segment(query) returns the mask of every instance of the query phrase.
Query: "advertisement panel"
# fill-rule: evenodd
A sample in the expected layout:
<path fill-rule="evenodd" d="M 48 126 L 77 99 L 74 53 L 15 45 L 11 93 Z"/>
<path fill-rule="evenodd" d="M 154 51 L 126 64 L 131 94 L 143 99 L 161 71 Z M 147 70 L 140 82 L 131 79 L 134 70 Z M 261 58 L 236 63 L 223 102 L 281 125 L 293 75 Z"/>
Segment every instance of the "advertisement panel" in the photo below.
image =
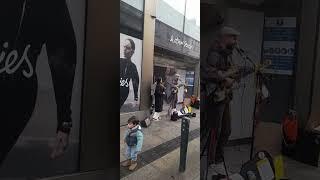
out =
<path fill-rule="evenodd" d="M 120 112 L 133 112 L 139 110 L 140 98 L 141 73 L 142 51 L 142 40 L 135 38 L 131 36 L 120 33 Z"/>
<path fill-rule="evenodd" d="M 10 179 L 24 177 L 44 177 L 72 173 L 78 171 L 79 159 L 79 133 L 81 110 L 81 100 L 82 80 L 85 13 L 85 0 L 71 0 L 37 1 L 23 0 L 19 1 L 5 0 L 0 8 L 0 20 L 4 25 L 0 30 L 0 79 L 1 87 L 0 94 L 1 102 L 0 112 L 1 116 L 0 137 L 1 141 L 0 150 L 0 177 Z"/>

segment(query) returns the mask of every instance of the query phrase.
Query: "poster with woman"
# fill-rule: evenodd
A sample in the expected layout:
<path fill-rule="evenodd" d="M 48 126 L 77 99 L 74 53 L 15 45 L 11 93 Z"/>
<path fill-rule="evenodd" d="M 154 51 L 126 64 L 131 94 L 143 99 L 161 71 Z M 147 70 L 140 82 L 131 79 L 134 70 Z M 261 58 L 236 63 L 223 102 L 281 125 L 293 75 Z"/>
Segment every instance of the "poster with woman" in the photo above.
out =
<path fill-rule="evenodd" d="M 0 9 L 0 20 L 4 25 L 0 30 L 0 82 L 1 86 L 0 93 L 1 102 L 0 107 L 1 120 L 0 133 L 0 178 L 10 179 L 32 177 L 44 177 L 70 173 L 78 171 L 79 135 L 81 99 L 83 54 L 85 11 L 85 0 L 56 0 L 52 1 L 10 0 L 3 0 Z"/>
<path fill-rule="evenodd" d="M 140 100 L 141 71 L 142 51 L 142 40 L 120 33 L 120 112 L 131 112 L 139 110 Z"/>

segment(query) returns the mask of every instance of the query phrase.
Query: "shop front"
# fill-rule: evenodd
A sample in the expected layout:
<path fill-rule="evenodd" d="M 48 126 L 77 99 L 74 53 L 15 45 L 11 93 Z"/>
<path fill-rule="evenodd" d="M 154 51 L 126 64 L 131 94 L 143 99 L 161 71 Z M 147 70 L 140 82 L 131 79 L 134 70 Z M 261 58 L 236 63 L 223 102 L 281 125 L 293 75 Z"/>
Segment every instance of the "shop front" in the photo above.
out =
<path fill-rule="evenodd" d="M 152 104 L 151 87 L 155 80 L 160 77 L 164 80 L 179 73 L 181 82 L 186 85 L 187 92 L 187 96 L 198 95 L 199 89 L 200 49 L 200 20 L 192 14 L 188 13 L 193 4 L 182 1 L 178 3 L 180 8 L 174 6 L 173 2 L 165 0 L 161 0 L 156 2 L 145 2 L 141 0 L 138 2 L 127 0 L 120 1 L 120 126 L 125 125 L 128 118 L 134 115 L 139 119 L 143 119 L 150 115 L 150 109 Z M 182 102 L 185 94 L 183 89 L 180 89 L 178 97 L 178 102 Z M 125 53 L 130 48 L 130 57 Z M 182 10 L 186 7 L 186 11 Z"/>
<path fill-rule="evenodd" d="M 185 84 L 187 91 L 186 96 L 198 95 L 199 81 L 199 68 L 200 46 L 200 42 L 192 38 L 162 22 L 157 20 L 156 22 L 155 41 L 154 68 L 154 79 L 162 78 L 165 83 L 168 80 L 170 76 L 174 76 L 176 74 L 180 74 L 180 83 Z M 178 98 L 178 103 L 182 102 L 185 95 L 182 87 L 179 91 Z M 170 94 L 168 91 L 167 96 Z"/>

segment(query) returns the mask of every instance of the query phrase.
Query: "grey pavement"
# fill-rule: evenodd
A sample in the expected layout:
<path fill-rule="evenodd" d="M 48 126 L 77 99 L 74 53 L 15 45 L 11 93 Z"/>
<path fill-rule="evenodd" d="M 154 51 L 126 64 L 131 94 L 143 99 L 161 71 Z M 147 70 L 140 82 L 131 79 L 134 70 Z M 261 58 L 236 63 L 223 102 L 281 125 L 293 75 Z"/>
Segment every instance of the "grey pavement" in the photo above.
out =
<path fill-rule="evenodd" d="M 170 121 L 165 115 L 165 111 L 163 111 L 162 116 L 160 121 L 153 121 L 151 125 L 147 128 L 143 128 L 144 137 L 144 141 L 142 149 L 142 152 L 146 151 L 159 145 L 175 138 L 180 136 L 181 134 L 181 120 L 175 121 Z M 123 141 L 125 132 L 127 128 L 126 126 L 122 126 L 124 127 L 120 127 L 120 162 L 124 161 L 125 159 L 125 145 Z M 194 112 L 197 113 L 197 117 L 193 118 L 191 118 L 190 125 L 190 131 L 200 128 L 200 119 L 199 114 L 200 114 L 199 110 L 194 110 Z"/>
<path fill-rule="evenodd" d="M 4 180 L 8 179 L 15 180 L 31 180 L 36 178 L 40 178 L 53 176 L 73 173 L 77 171 L 78 155 L 78 143 L 73 141 L 70 143 L 65 155 L 59 158 L 54 160 L 50 159 L 50 154 L 52 150 L 48 144 L 49 139 L 40 140 L 36 139 L 37 140 L 28 139 L 30 140 L 23 141 L 23 144 L 18 143 L 16 147 L 11 150 L 6 159 L 2 165 L 0 171 L 0 180 Z"/>
<path fill-rule="evenodd" d="M 181 128 L 181 120 L 175 121 L 170 121 L 166 115 L 167 111 L 166 107 L 161 114 L 161 121 L 153 121 L 151 125 L 147 128 L 143 128 L 144 137 L 144 141 L 141 154 L 139 169 L 133 172 L 129 173 L 124 170 L 120 170 L 122 173 L 121 177 L 125 180 L 133 180 L 137 179 L 141 180 L 146 179 L 190 179 L 200 179 L 200 163 L 199 159 L 200 155 L 200 123 L 199 110 L 193 109 L 194 112 L 197 113 L 197 117 L 190 119 L 189 140 L 187 159 L 187 165 L 185 173 L 179 173 L 179 160 Z M 126 132 L 126 125 L 120 128 L 121 135 L 120 136 L 120 162 L 125 161 L 125 145 L 123 141 L 125 130 Z M 149 155 L 153 157 L 145 157 Z M 177 109 L 181 108 L 178 105 Z"/>
<path fill-rule="evenodd" d="M 179 160 L 180 148 L 178 148 L 166 155 L 149 164 L 125 177 L 121 180 L 200 180 L 200 163 L 199 159 L 200 153 L 200 137 L 199 137 L 189 142 L 187 155 L 186 170 L 183 174 L 179 172 Z"/>

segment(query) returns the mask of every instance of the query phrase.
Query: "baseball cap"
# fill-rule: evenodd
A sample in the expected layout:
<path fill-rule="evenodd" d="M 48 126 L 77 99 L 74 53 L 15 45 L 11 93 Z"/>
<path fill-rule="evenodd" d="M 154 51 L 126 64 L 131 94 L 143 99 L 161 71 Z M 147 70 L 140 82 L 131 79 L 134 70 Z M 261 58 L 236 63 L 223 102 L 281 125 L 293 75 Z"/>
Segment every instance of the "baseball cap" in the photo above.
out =
<path fill-rule="evenodd" d="M 220 31 L 221 35 L 234 35 L 239 36 L 240 34 L 240 32 L 239 32 L 233 28 L 232 27 L 224 26 Z"/>

